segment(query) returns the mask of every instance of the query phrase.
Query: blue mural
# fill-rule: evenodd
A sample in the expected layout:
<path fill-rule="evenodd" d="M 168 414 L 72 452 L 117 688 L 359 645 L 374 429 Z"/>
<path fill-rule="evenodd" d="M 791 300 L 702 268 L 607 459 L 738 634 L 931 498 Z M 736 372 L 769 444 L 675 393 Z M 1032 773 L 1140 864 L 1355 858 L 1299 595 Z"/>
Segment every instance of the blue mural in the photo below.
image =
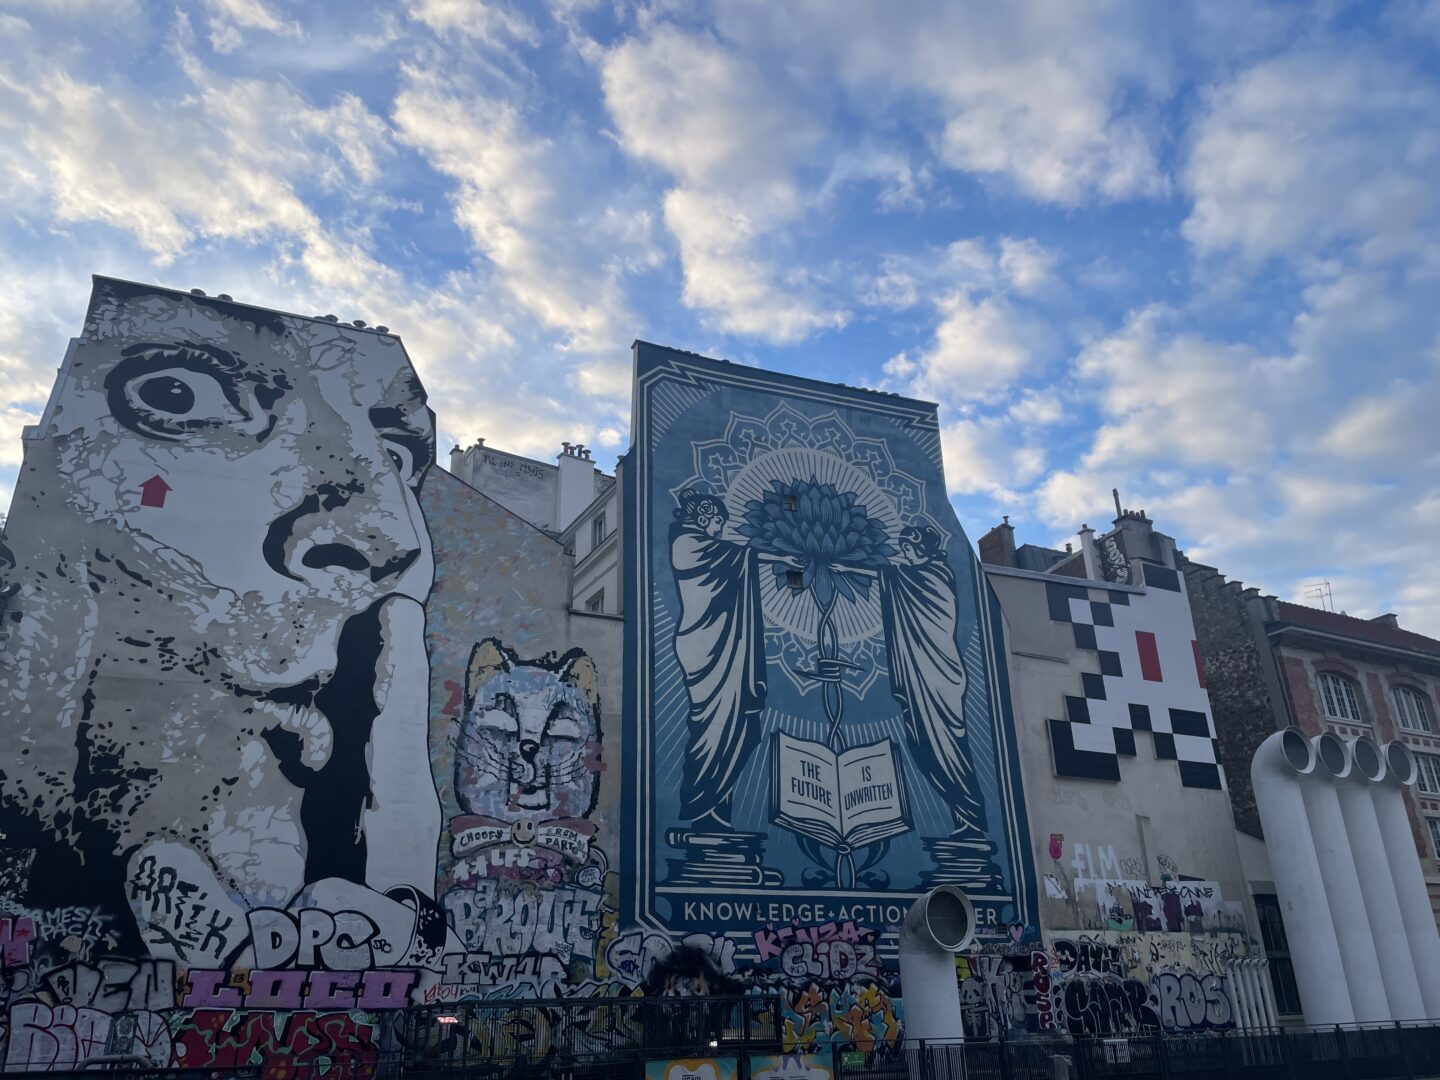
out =
<path fill-rule="evenodd" d="M 996 605 L 946 496 L 934 405 L 764 372 L 637 342 L 634 436 L 624 483 L 627 575 L 624 889 L 622 919 L 674 933 L 726 933 L 744 950 L 758 926 L 793 920 L 850 919 L 893 928 L 914 896 L 936 884 L 958 884 L 975 902 L 983 937 L 1010 948 L 1038 939 L 1033 882 Z"/>

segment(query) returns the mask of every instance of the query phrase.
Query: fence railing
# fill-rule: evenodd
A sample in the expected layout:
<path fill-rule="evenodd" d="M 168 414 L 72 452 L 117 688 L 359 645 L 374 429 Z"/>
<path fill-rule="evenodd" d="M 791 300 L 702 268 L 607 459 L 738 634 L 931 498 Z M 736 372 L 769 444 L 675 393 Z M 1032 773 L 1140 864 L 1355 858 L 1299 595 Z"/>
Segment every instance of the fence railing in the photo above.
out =
<path fill-rule="evenodd" d="M 1254 1080 L 1429 1080 L 1440 1076 L 1440 1022 L 1173 1035 L 1158 1032 L 1117 1037 L 1072 1037 L 1063 1035 L 983 1042 L 950 1041 L 908 1042 L 862 1054 L 852 1045 L 834 1049 L 834 1080 L 1112 1080 L 1227 1080 L 1239 1077 Z"/>
<path fill-rule="evenodd" d="M 1120 1080 L 1429 1080 L 1440 1077 L 1440 1022 L 1179 1035 L 1151 1032 L 1112 1037 L 1031 1036 L 1012 1040 L 845 1043 L 813 1048 L 776 1070 L 783 1044 L 778 998 L 750 996 L 723 998 L 635 998 L 468 1002 L 393 1013 L 382 1041 L 364 1045 L 336 1041 L 322 1053 L 307 1053 L 298 1045 L 250 1050 L 188 1068 L 189 1062 L 148 1063 L 141 1057 L 112 1054 L 74 1070 L 42 1072 L 47 1078 L 94 1079 L 98 1072 L 121 1073 L 111 1080 L 645 1080 L 654 1062 L 711 1058 L 728 1064 L 715 1070 L 716 1080 L 764 1080 L 829 1072 L 834 1080 Z M 12 1063 L 5 1073 L 24 1073 Z"/>

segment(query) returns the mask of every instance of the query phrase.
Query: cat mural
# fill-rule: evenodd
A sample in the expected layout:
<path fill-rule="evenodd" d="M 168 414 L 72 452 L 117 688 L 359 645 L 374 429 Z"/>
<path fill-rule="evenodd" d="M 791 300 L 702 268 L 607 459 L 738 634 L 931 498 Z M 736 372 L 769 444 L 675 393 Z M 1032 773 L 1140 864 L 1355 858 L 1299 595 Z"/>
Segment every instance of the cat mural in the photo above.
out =
<path fill-rule="evenodd" d="M 557 816 L 584 817 L 594 808 L 597 776 L 591 758 L 599 749 L 598 673 L 593 662 L 581 649 L 573 649 L 557 659 L 523 661 L 497 639 L 489 637 L 475 646 L 467 671 L 464 712 L 458 739 L 456 796 L 467 810 L 508 819 L 547 811 Z"/>
<path fill-rule="evenodd" d="M 595 809 L 601 770 L 601 716 L 598 669 L 581 648 L 527 660 L 493 636 L 477 643 L 470 652 L 454 746 L 454 796 L 461 813 L 450 819 L 450 853 L 442 902 L 469 955 L 459 979 L 446 990 L 452 1000 L 496 994 L 548 997 L 569 993 L 595 976 L 608 862 L 589 817 Z"/>

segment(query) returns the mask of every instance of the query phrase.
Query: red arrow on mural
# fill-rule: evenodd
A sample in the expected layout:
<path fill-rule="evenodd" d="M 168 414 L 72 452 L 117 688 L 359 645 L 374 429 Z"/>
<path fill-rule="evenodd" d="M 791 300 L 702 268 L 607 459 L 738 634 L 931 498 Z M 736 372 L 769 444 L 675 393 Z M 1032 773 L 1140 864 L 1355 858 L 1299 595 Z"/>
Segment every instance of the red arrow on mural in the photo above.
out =
<path fill-rule="evenodd" d="M 164 507 L 166 496 L 173 489 L 162 477 L 156 475 L 140 484 L 141 494 L 141 505 L 151 507 Z"/>

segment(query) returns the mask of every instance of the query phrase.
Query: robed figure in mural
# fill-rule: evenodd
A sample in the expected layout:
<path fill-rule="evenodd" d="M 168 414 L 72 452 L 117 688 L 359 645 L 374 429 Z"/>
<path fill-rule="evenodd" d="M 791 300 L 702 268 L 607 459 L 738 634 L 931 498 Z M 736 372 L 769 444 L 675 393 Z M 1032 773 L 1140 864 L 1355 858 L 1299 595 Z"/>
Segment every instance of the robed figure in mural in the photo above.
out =
<path fill-rule="evenodd" d="M 670 532 L 671 558 L 681 605 L 673 642 L 690 700 L 680 813 L 698 828 L 730 829 L 730 797 L 741 769 L 754 753 L 759 739 L 758 715 L 765 704 L 766 680 L 758 553 L 746 545 L 721 538 L 728 513 L 719 497 L 689 489 L 682 492 Z"/>
<path fill-rule="evenodd" d="M 910 526 L 901 531 L 897 559 L 880 570 L 880 594 L 892 693 L 900 703 L 916 761 L 928 779 L 943 792 L 956 817 L 955 835 L 983 835 L 985 828 L 984 810 L 969 749 L 963 707 L 967 676 L 957 643 L 959 616 L 955 577 L 945 557 L 939 533 L 931 526 Z"/>

